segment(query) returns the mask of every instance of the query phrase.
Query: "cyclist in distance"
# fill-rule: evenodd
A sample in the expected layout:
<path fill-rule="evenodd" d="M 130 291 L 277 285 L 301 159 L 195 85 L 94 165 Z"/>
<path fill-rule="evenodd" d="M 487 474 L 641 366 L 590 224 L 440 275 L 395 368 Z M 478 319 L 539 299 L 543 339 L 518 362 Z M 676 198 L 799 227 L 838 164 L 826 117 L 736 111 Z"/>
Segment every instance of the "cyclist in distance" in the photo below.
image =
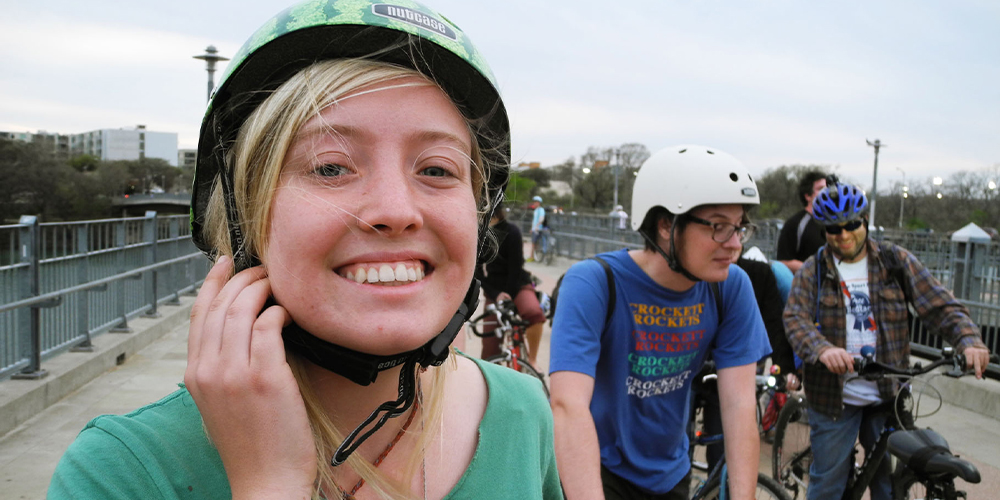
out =
<path fill-rule="evenodd" d="M 896 389 L 894 379 L 875 381 L 853 380 L 853 360 L 865 345 L 874 347 L 877 362 L 900 368 L 909 367 L 909 329 L 907 303 L 913 306 L 923 323 L 966 356 L 980 378 L 989 361 L 989 354 L 966 308 L 907 250 L 891 243 L 874 241 L 868 234 L 868 201 L 864 192 L 856 186 L 837 182 L 831 178 L 827 187 L 812 201 L 812 217 L 825 228 L 826 245 L 806 261 L 795 277 L 783 316 L 787 334 L 794 350 L 804 362 L 804 385 L 809 409 L 810 441 L 814 452 L 809 474 L 807 499 L 822 500 L 841 498 L 846 486 L 854 443 L 859 438 L 865 450 L 871 450 L 882 429 Z M 872 500 L 888 500 L 891 494 L 890 461 L 884 459 L 870 487 Z"/>
<path fill-rule="evenodd" d="M 449 347 L 478 302 L 477 258 L 484 250 L 490 213 L 502 197 L 509 166 L 509 122 L 492 73 L 465 33 L 440 14 L 412 0 L 398 4 L 343 0 L 310 0 L 290 7 L 265 23 L 236 54 L 212 99 L 202 125 L 192 201 L 192 240 L 215 261 L 192 308 L 184 386 L 166 398 L 124 416 L 100 416 L 88 424 L 60 461 L 50 486 L 49 498 L 307 498 L 322 499 L 562 498 L 555 461 L 551 414 L 539 379 L 457 354 Z"/>
<path fill-rule="evenodd" d="M 539 304 L 529 272 L 524 269 L 523 241 L 519 228 L 507 221 L 504 209 L 501 203 L 494 211 L 490 221 L 490 226 L 494 236 L 498 242 L 498 250 L 492 260 L 478 266 L 476 276 L 481 281 L 484 294 L 488 304 L 503 300 L 513 300 L 519 315 L 531 324 L 525 331 L 528 343 L 529 362 L 534 367 L 546 317 Z M 482 338 L 482 360 L 501 353 L 501 339 L 492 336 Z"/>
<path fill-rule="evenodd" d="M 539 196 L 534 196 L 532 205 L 534 206 L 532 214 L 531 232 L 532 250 L 531 255 L 528 260 L 533 261 L 533 256 L 537 255 L 536 248 L 542 237 L 542 233 L 544 229 L 548 225 L 546 219 L 546 211 L 542 205 L 543 199 Z"/>
<path fill-rule="evenodd" d="M 745 166 L 732 156 L 714 149 L 694 145 L 667 148 L 650 157 L 638 171 L 632 194 L 632 227 L 647 241 L 644 250 L 623 250 L 601 254 L 613 273 L 615 297 L 609 297 L 608 277 L 601 263 L 592 259 L 574 264 L 563 277 L 553 324 L 550 365 L 551 399 L 556 426 L 557 461 L 567 498 L 652 498 L 687 499 L 691 480 L 686 429 L 692 382 L 710 352 L 716 362 L 732 499 L 753 499 L 757 481 L 759 442 L 756 420 L 755 379 L 757 361 L 770 353 L 767 334 L 746 273 L 731 263 L 752 229 L 746 214 L 748 206 L 760 204 L 757 189 Z M 605 319 L 611 302 L 615 305 L 607 325 Z"/>

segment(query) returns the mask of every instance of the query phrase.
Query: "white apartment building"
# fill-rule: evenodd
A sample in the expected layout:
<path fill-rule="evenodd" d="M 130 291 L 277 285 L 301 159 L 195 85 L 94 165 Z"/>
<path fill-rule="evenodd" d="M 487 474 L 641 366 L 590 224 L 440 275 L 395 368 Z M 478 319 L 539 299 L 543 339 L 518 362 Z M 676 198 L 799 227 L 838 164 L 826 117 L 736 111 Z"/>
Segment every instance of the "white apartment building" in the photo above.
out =
<path fill-rule="evenodd" d="M 178 145 L 177 133 L 147 131 L 144 125 L 139 125 L 132 129 L 104 129 L 70 135 L 70 146 L 73 156 L 88 154 L 105 161 L 124 160 L 132 160 L 148 158 L 158 158 L 166 161 L 173 166 L 178 166 Z"/>
<path fill-rule="evenodd" d="M 177 166 L 182 167 L 186 167 L 195 168 L 196 165 L 197 151 L 196 149 L 178 149 L 178 162 Z"/>

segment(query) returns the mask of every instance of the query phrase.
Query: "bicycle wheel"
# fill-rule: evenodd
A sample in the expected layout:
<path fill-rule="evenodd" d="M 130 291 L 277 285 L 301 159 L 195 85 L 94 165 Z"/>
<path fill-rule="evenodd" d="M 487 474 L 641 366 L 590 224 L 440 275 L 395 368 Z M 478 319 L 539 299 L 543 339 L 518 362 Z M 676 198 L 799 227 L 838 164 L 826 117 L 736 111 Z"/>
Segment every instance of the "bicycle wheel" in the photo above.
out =
<path fill-rule="evenodd" d="M 907 468 L 906 470 L 898 474 L 899 480 L 894 482 L 892 496 L 894 500 L 922 500 L 943 499 L 944 495 L 938 495 L 933 486 L 929 487 Z"/>
<path fill-rule="evenodd" d="M 532 256 L 535 262 L 541 263 L 545 256 L 544 251 L 544 235 L 533 245 L 533 249 Z"/>
<path fill-rule="evenodd" d="M 552 265 L 554 258 L 556 254 L 556 240 L 554 237 L 550 237 L 547 242 L 545 250 L 545 265 Z"/>
<path fill-rule="evenodd" d="M 544 376 L 537 371 L 530 363 L 522 358 L 519 358 L 517 362 L 519 366 L 519 372 L 535 377 L 540 381 L 546 397 L 547 399 L 549 396 L 549 391 Z M 510 368 L 510 361 L 505 354 L 498 354 L 488 358 L 484 361 Z"/>
<path fill-rule="evenodd" d="M 806 401 L 800 397 L 789 397 L 778 416 L 772 450 L 772 477 L 786 488 L 790 493 L 791 498 L 804 498 L 808 482 L 808 473 L 812 458 L 812 454 L 809 442 L 809 434 L 808 415 Z"/>
<path fill-rule="evenodd" d="M 763 473 L 759 473 L 757 479 L 757 484 L 754 498 L 758 500 L 792 500 L 783 487 L 775 480 Z M 704 494 L 697 497 L 697 499 L 714 500 L 720 498 L 719 478 L 715 478 L 705 486 Z M 728 494 L 725 497 L 730 498 Z"/>

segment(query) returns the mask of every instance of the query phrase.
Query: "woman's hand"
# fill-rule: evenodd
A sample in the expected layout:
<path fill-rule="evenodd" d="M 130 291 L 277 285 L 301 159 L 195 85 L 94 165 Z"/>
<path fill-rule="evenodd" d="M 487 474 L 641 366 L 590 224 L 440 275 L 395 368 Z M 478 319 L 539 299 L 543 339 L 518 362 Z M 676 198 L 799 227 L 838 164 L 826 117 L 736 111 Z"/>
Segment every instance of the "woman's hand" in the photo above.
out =
<path fill-rule="evenodd" d="M 202 286 L 192 310 L 188 346 L 188 364 L 185 376 L 185 383 L 199 410 L 210 438 L 219 451 L 235 498 L 268 497 L 309 498 L 317 475 L 316 453 L 303 399 L 285 357 L 281 331 L 291 321 L 286 309 L 277 305 L 271 306 L 258 316 L 271 292 L 266 272 L 260 267 L 247 269 L 227 280 L 232 264 L 232 258 L 224 256 L 218 259 Z"/>

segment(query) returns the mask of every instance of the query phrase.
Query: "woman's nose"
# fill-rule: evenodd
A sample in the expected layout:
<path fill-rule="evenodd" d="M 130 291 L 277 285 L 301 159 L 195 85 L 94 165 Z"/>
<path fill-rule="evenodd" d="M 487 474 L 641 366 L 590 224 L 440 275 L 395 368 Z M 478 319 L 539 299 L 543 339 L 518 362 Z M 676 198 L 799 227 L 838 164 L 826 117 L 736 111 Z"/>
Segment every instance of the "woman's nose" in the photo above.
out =
<path fill-rule="evenodd" d="M 380 168 L 378 173 L 369 176 L 362 197 L 358 213 L 358 222 L 362 229 L 390 235 L 398 234 L 421 227 L 423 222 L 418 196 L 415 191 L 409 171 L 395 166 L 395 168 Z"/>

